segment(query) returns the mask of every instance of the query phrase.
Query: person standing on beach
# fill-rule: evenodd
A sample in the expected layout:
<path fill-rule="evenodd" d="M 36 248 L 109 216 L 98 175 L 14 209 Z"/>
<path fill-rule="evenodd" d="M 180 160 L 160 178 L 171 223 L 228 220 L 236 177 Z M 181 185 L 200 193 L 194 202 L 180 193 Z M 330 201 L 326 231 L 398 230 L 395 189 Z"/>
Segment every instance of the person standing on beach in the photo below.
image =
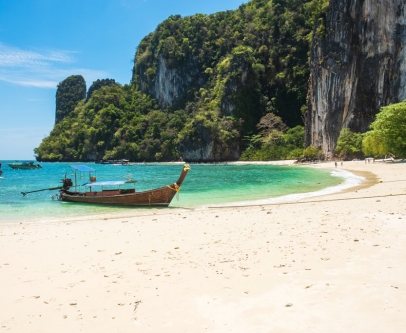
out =
<path fill-rule="evenodd" d="M 337 168 L 337 162 L 335 162 L 335 168 Z"/>

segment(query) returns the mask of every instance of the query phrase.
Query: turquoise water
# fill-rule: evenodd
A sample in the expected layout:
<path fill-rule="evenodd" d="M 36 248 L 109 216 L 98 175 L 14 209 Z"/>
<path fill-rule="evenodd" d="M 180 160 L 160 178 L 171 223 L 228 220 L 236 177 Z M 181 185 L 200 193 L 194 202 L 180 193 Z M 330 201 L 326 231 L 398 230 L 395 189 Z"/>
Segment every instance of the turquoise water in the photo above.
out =
<path fill-rule="evenodd" d="M 222 205 L 229 205 L 241 203 L 269 202 L 283 196 L 293 196 L 305 193 L 313 193 L 322 191 L 328 188 L 337 188 L 345 179 L 348 175 L 336 174 L 330 170 L 293 166 L 253 165 L 217 164 L 192 164 L 188 175 L 185 180 L 179 193 L 179 200 L 175 197 L 169 208 L 160 209 L 189 208 Z M 134 210 L 144 210 L 149 208 L 110 207 L 60 202 L 53 199 L 53 195 L 59 191 L 43 191 L 22 196 L 22 192 L 60 186 L 60 180 L 66 175 L 72 175 L 71 163 L 41 163 L 42 169 L 26 170 L 13 170 L 7 166 L 7 161 L 2 161 L 3 177 L 0 181 L 0 222 L 47 221 L 84 216 L 115 213 L 134 213 Z M 178 178 L 182 169 L 182 165 L 173 163 L 139 164 L 128 166 L 103 165 L 91 163 L 87 165 L 96 169 L 97 180 L 118 180 L 130 175 L 137 180 L 137 192 L 174 183 Z M 77 183 L 85 183 L 89 179 L 83 179 Z"/>

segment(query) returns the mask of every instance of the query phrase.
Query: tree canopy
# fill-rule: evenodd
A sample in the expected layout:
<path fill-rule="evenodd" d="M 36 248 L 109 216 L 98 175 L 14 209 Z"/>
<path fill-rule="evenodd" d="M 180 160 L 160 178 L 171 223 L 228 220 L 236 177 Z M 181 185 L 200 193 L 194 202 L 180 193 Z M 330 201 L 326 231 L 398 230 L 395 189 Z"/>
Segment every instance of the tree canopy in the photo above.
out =
<path fill-rule="evenodd" d="M 97 79 L 98 80 L 94 81 L 88 90 L 86 100 L 87 102 L 93 93 L 95 91 L 99 89 L 104 86 L 110 86 L 116 84 L 115 80 L 113 79 L 101 79 L 103 80 Z"/>
<path fill-rule="evenodd" d="M 399 103 L 393 104 L 383 107 L 376 117 L 376 119 L 370 126 L 371 130 L 365 133 L 362 145 L 364 153 L 368 155 L 379 156 L 383 156 L 389 154 L 401 157 L 406 157 L 406 101 L 404 101 Z"/>
<path fill-rule="evenodd" d="M 362 153 L 362 141 L 363 137 L 361 133 L 356 133 L 347 128 L 343 128 L 340 133 L 335 150 L 335 152 L 340 158 L 345 159 L 350 159 L 357 158 L 361 157 Z"/>
<path fill-rule="evenodd" d="M 133 160 L 148 161 L 173 160 L 179 156 L 176 150 L 175 143 L 178 133 L 184 125 L 186 117 L 184 111 L 165 112 L 158 110 L 154 101 L 144 94 L 134 90 L 130 85 L 122 86 L 116 84 L 109 86 L 105 86 L 94 92 L 87 103 L 82 102 L 56 125 L 49 136 L 45 138 L 35 152 L 40 160 L 47 161 L 73 161 L 82 160 L 93 161 L 101 159 L 117 159 L 124 158 Z"/>

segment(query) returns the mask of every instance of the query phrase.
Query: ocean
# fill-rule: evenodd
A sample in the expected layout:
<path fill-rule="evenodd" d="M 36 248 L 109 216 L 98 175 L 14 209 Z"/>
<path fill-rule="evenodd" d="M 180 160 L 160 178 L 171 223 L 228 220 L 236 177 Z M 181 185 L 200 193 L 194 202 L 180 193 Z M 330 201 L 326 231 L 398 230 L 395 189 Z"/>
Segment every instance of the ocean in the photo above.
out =
<path fill-rule="evenodd" d="M 363 179 L 341 169 L 332 170 L 300 166 L 287 166 L 247 164 L 190 164 L 191 168 L 179 192 L 168 208 L 154 208 L 114 207 L 62 202 L 56 199 L 57 190 L 36 192 L 24 196 L 20 193 L 60 186 L 65 174 L 69 177 L 74 173 L 70 166 L 84 163 L 40 163 L 43 168 L 30 170 L 13 170 L 7 164 L 15 161 L 1 161 L 3 174 L 0 180 L 0 223 L 31 222 L 50 222 L 68 219 L 74 219 L 119 214 L 130 215 L 140 211 L 183 208 L 188 209 L 199 209 L 209 207 L 275 203 L 281 201 L 292 201 L 307 197 L 336 192 L 360 183 Z M 84 164 L 96 169 L 97 180 L 119 180 L 131 177 L 137 181 L 136 190 L 141 191 L 172 184 L 178 179 L 182 169 L 182 163 L 165 163 L 137 164 L 128 166 L 88 163 Z M 85 184 L 89 179 L 80 179 Z"/>

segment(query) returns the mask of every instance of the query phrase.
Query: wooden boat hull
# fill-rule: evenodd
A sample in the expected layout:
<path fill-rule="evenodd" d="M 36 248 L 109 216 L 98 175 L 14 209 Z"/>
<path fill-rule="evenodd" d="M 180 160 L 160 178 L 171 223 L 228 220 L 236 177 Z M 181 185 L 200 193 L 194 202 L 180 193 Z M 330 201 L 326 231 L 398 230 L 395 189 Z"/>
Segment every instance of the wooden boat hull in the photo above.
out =
<path fill-rule="evenodd" d="M 177 192 L 175 189 L 167 187 L 147 191 L 123 194 L 117 193 L 106 193 L 109 191 L 95 192 L 71 192 L 62 190 L 60 193 L 61 201 L 78 202 L 92 204 L 117 205 L 130 206 L 156 206 L 167 207 L 170 203 Z"/>
<path fill-rule="evenodd" d="M 191 167 L 185 165 L 177 182 L 167 186 L 146 191 L 137 192 L 133 189 L 130 190 L 126 189 L 104 190 L 99 192 L 74 192 L 67 189 L 62 189 L 60 192 L 60 200 L 62 201 L 82 203 L 108 205 L 131 206 L 141 206 L 152 207 L 156 206 L 163 207 L 168 207 L 176 193 L 179 192 L 181 185 Z"/>

